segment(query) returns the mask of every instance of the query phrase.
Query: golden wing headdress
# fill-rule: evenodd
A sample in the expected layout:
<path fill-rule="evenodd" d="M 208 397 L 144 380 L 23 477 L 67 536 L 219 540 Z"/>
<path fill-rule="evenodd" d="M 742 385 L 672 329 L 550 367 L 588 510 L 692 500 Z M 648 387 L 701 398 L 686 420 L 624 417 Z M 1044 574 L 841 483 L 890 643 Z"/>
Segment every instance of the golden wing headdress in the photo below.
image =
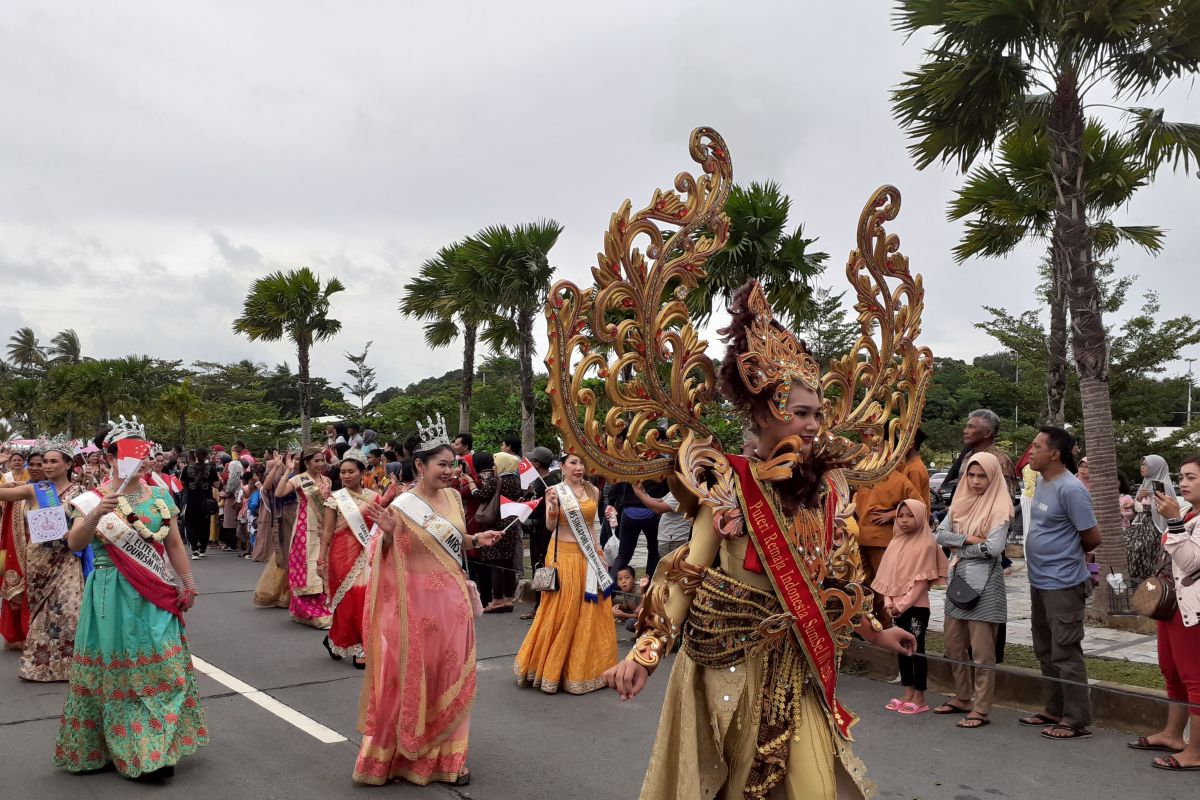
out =
<path fill-rule="evenodd" d="M 722 137 L 710 128 L 697 128 L 691 135 L 690 154 L 704 172 L 698 179 L 685 171 L 676 176 L 674 191 L 655 190 L 649 205 L 634 214 L 627 199 L 612 217 L 593 275 L 596 285 L 585 290 L 566 280 L 554 284 L 546 307 L 550 344 L 547 362 L 553 421 L 563 436 L 566 452 L 581 455 L 591 470 L 616 481 L 661 478 L 675 472 L 715 507 L 735 506 L 728 464 L 702 418 L 704 405 L 716 398 L 716 374 L 705 343 L 696 333 L 684 300 L 703 274 L 703 263 L 726 244 L 729 223 L 722 210 L 732 183 L 731 159 Z M 916 433 L 932 368 L 932 353 L 915 345 L 923 303 L 922 279 L 911 275 L 896 236 L 885 233 L 884 223 L 895 218 L 901 204 L 898 190 L 885 185 L 870 198 L 858 222 L 858 248 L 851 253 L 846 273 L 856 293 L 861 335 L 852 352 L 832 362 L 820 382 L 824 395 L 827 425 L 814 448 L 829 465 L 846 467 L 849 480 L 867 483 L 889 472 L 904 457 Z M 762 331 L 763 352 L 744 359 L 743 372 L 750 377 L 782 371 L 811 386 L 814 363 L 765 324 Z M 788 473 L 800 457 L 798 438 L 785 443 L 759 471 L 766 477 Z M 873 452 L 862 442 L 872 430 L 884 444 L 880 452 Z M 756 296 L 766 323 L 772 318 L 764 297 Z M 645 253 L 633 245 L 640 236 L 647 239 Z M 714 486 L 701 473 L 718 478 Z"/>
<path fill-rule="evenodd" d="M 722 211 L 732 183 L 731 161 L 724 141 L 716 131 L 701 126 L 690 135 L 690 155 L 704 173 L 698 177 L 683 171 L 676 177 L 673 190 L 656 190 L 647 206 L 633 214 L 628 199 L 611 218 L 597 266 L 592 269 L 595 286 L 584 290 L 565 280 L 553 286 L 546 308 L 550 339 L 547 360 L 553 420 L 563 437 L 566 452 L 581 455 L 591 470 L 611 479 L 636 480 L 665 477 L 674 470 L 676 452 L 689 433 L 705 438 L 712 436 L 701 420 L 704 405 L 716 397 L 716 376 L 706 345 L 693 328 L 684 300 L 703 274 L 703 263 L 726 244 L 729 222 Z M 642 236 L 646 241 L 644 253 L 634 244 Z"/>
<path fill-rule="evenodd" d="M 846 478 L 853 483 L 871 482 L 890 472 L 904 459 L 919 428 L 927 389 L 933 373 L 933 356 L 929 348 L 914 344 L 920 333 L 924 294 L 922 276 L 911 274 L 908 258 L 899 251 L 900 237 L 886 232 L 884 225 L 897 217 L 901 204 L 900 190 L 886 184 L 872 194 L 859 217 L 856 248 L 850 254 L 845 273 L 854 289 L 861 335 L 853 349 L 842 357 L 832 360 L 821 381 L 825 400 L 826 430 L 819 447 L 828 460 L 846 464 Z M 874 432 L 883 446 L 875 452 L 844 437 L 854 432 L 860 441 L 868 440 L 868 432 Z"/>

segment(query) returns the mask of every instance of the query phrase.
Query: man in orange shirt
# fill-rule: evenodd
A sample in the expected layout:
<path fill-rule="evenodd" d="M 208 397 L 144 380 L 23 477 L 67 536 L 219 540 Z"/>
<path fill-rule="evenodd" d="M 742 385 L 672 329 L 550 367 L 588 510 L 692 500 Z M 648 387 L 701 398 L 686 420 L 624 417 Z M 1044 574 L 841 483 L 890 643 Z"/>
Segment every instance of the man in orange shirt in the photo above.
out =
<path fill-rule="evenodd" d="M 928 470 L 923 463 L 920 451 L 921 446 L 927 437 L 919 428 L 915 435 L 913 445 L 906 456 L 906 461 L 900 467 L 915 487 L 919 495 L 918 499 L 928 507 L 932 509 L 932 500 L 930 490 L 930 478 Z"/>

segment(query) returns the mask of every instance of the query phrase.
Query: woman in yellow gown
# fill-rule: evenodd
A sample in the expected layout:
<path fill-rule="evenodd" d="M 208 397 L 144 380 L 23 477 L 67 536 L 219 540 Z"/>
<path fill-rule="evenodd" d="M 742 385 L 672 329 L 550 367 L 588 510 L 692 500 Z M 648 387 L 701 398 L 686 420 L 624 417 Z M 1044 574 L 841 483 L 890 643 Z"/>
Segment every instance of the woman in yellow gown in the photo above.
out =
<path fill-rule="evenodd" d="M 584 694 L 605 687 L 604 673 L 617 662 L 616 634 L 611 602 L 612 581 L 594 529 L 599 491 L 584 480 L 585 468 L 579 456 L 567 455 L 562 466 L 564 481 L 546 493 L 547 524 L 555 533 L 547 554 L 547 566 L 558 568 L 558 591 L 544 592 L 533 623 L 517 655 L 514 668 L 519 686 L 533 686 L 551 694 L 564 690 L 570 694 Z"/>

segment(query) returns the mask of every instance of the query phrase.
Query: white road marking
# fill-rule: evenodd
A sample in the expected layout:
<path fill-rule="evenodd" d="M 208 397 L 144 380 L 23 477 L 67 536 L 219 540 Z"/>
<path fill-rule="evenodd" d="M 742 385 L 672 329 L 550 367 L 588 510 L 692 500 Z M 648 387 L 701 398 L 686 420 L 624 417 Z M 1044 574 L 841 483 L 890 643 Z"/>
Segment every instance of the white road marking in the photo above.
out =
<path fill-rule="evenodd" d="M 193 654 L 192 662 L 195 669 L 242 696 L 288 723 L 326 744 L 338 743 L 347 741 L 346 737 L 306 716 L 269 695 L 246 683 Z"/>

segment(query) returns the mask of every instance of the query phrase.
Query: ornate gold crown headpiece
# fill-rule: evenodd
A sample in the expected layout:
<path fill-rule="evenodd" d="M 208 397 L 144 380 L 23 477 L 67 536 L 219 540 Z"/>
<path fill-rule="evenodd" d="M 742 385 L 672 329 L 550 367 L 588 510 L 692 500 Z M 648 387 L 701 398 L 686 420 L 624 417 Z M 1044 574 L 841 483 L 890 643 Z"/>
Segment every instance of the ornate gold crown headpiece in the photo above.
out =
<path fill-rule="evenodd" d="M 417 419 L 418 436 L 420 440 L 418 447 L 418 452 L 424 452 L 443 446 L 451 444 L 444 416 L 440 412 L 436 414 L 436 419 L 428 416 L 424 425 Z"/>
<path fill-rule="evenodd" d="M 756 396 L 769 391 L 773 392 L 771 407 L 772 415 L 784 422 L 790 421 L 792 416 L 787 409 L 792 384 L 797 382 L 817 393 L 820 387 L 820 368 L 802 343 L 774 321 L 772 311 L 760 284 L 755 281 L 746 302 L 748 311 L 755 315 L 747 336 L 747 351 L 737 356 L 738 370 L 747 389 Z"/>

